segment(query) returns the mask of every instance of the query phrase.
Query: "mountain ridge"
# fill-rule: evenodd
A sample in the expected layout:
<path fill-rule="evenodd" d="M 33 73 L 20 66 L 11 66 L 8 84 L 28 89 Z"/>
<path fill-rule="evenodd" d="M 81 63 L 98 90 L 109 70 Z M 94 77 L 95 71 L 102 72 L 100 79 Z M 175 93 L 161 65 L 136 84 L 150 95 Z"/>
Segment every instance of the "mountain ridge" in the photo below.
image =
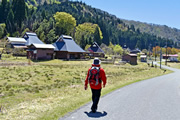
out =
<path fill-rule="evenodd" d="M 121 19 L 122 21 L 128 25 L 134 25 L 134 26 L 136 29 L 139 28 L 141 32 L 149 33 L 153 35 L 156 35 L 160 37 L 171 39 L 175 41 L 179 41 L 180 39 L 180 29 L 176 28 L 173 28 L 166 25 L 162 25 L 151 23 L 144 22 L 132 20 Z"/>

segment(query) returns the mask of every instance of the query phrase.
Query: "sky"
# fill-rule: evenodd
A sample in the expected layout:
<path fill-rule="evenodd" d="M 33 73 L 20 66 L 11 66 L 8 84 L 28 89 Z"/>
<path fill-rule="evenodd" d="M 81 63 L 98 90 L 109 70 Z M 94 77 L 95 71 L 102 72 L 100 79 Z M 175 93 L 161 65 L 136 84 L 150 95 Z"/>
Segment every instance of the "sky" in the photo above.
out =
<path fill-rule="evenodd" d="M 172 28 L 175 28 L 180 29 L 180 0 L 78 0 L 84 2 L 88 5 L 90 5 L 93 7 L 98 8 L 107 12 L 111 14 L 115 15 L 119 18 L 128 20 L 141 21 L 139 22 L 151 23 L 161 25 L 166 25 Z M 73 1 L 77 1 L 77 0 L 73 0 Z"/>

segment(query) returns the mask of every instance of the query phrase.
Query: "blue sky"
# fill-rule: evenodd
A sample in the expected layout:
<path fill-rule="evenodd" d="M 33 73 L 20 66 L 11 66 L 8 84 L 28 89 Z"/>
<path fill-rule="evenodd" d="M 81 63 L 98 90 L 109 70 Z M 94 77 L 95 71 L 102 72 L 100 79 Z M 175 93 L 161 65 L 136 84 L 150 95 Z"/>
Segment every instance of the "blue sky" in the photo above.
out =
<path fill-rule="evenodd" d="M 129 20 L 133 20 L 143 22 L 157 24 L 162 25 L 166 25 L 173 28 L 177 28 L 180 29 L 180 0 L 80 0 L 78 1 L 82 1 L 91 6 L 106 11 L 111 14 L 115 15 L 120 18 Z M 72 0 L 75 1 L 77 0 Z"/>

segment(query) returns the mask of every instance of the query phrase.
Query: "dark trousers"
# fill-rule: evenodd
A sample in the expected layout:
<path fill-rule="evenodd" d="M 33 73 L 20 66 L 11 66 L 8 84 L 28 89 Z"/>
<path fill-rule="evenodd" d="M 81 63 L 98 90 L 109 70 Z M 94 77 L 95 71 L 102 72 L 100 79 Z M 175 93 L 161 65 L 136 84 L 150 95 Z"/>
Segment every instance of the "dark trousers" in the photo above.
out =
<path fill-rule="evenodd" d="M 97 110 L 98 104 L 101 94 L 101 89 L 95 90 L 97 89 L 91 89 L 92 93 L 92 100 L 93 104 L 92 105 L 91 110 Z"/>

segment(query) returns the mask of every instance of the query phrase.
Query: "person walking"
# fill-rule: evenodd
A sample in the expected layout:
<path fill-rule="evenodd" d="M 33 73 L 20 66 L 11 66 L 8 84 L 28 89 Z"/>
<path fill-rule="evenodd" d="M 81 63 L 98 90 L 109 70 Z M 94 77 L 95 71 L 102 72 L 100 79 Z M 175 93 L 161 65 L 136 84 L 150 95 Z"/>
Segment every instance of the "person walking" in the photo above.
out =
<path fill-rule="evenodd" d="M 88 82 L 91 88 L 92 94 L 92 101 L 93 103 L 91 107 L 92 112 L 95 113 L 97 111 L 99 100 L 101 95 L 102 83 L 103 81 L 103 88 L 105 87 L 106 83 L 106 77 L 104 69 L 100 67 L 100 65 L 101 61 L 97 58 L 96 57 L 93 61 L 93 63 L 91 67 L 89 68 L 85 82 L 85 86 L 84 89 L 87 90 L 88 86 Z"/>

